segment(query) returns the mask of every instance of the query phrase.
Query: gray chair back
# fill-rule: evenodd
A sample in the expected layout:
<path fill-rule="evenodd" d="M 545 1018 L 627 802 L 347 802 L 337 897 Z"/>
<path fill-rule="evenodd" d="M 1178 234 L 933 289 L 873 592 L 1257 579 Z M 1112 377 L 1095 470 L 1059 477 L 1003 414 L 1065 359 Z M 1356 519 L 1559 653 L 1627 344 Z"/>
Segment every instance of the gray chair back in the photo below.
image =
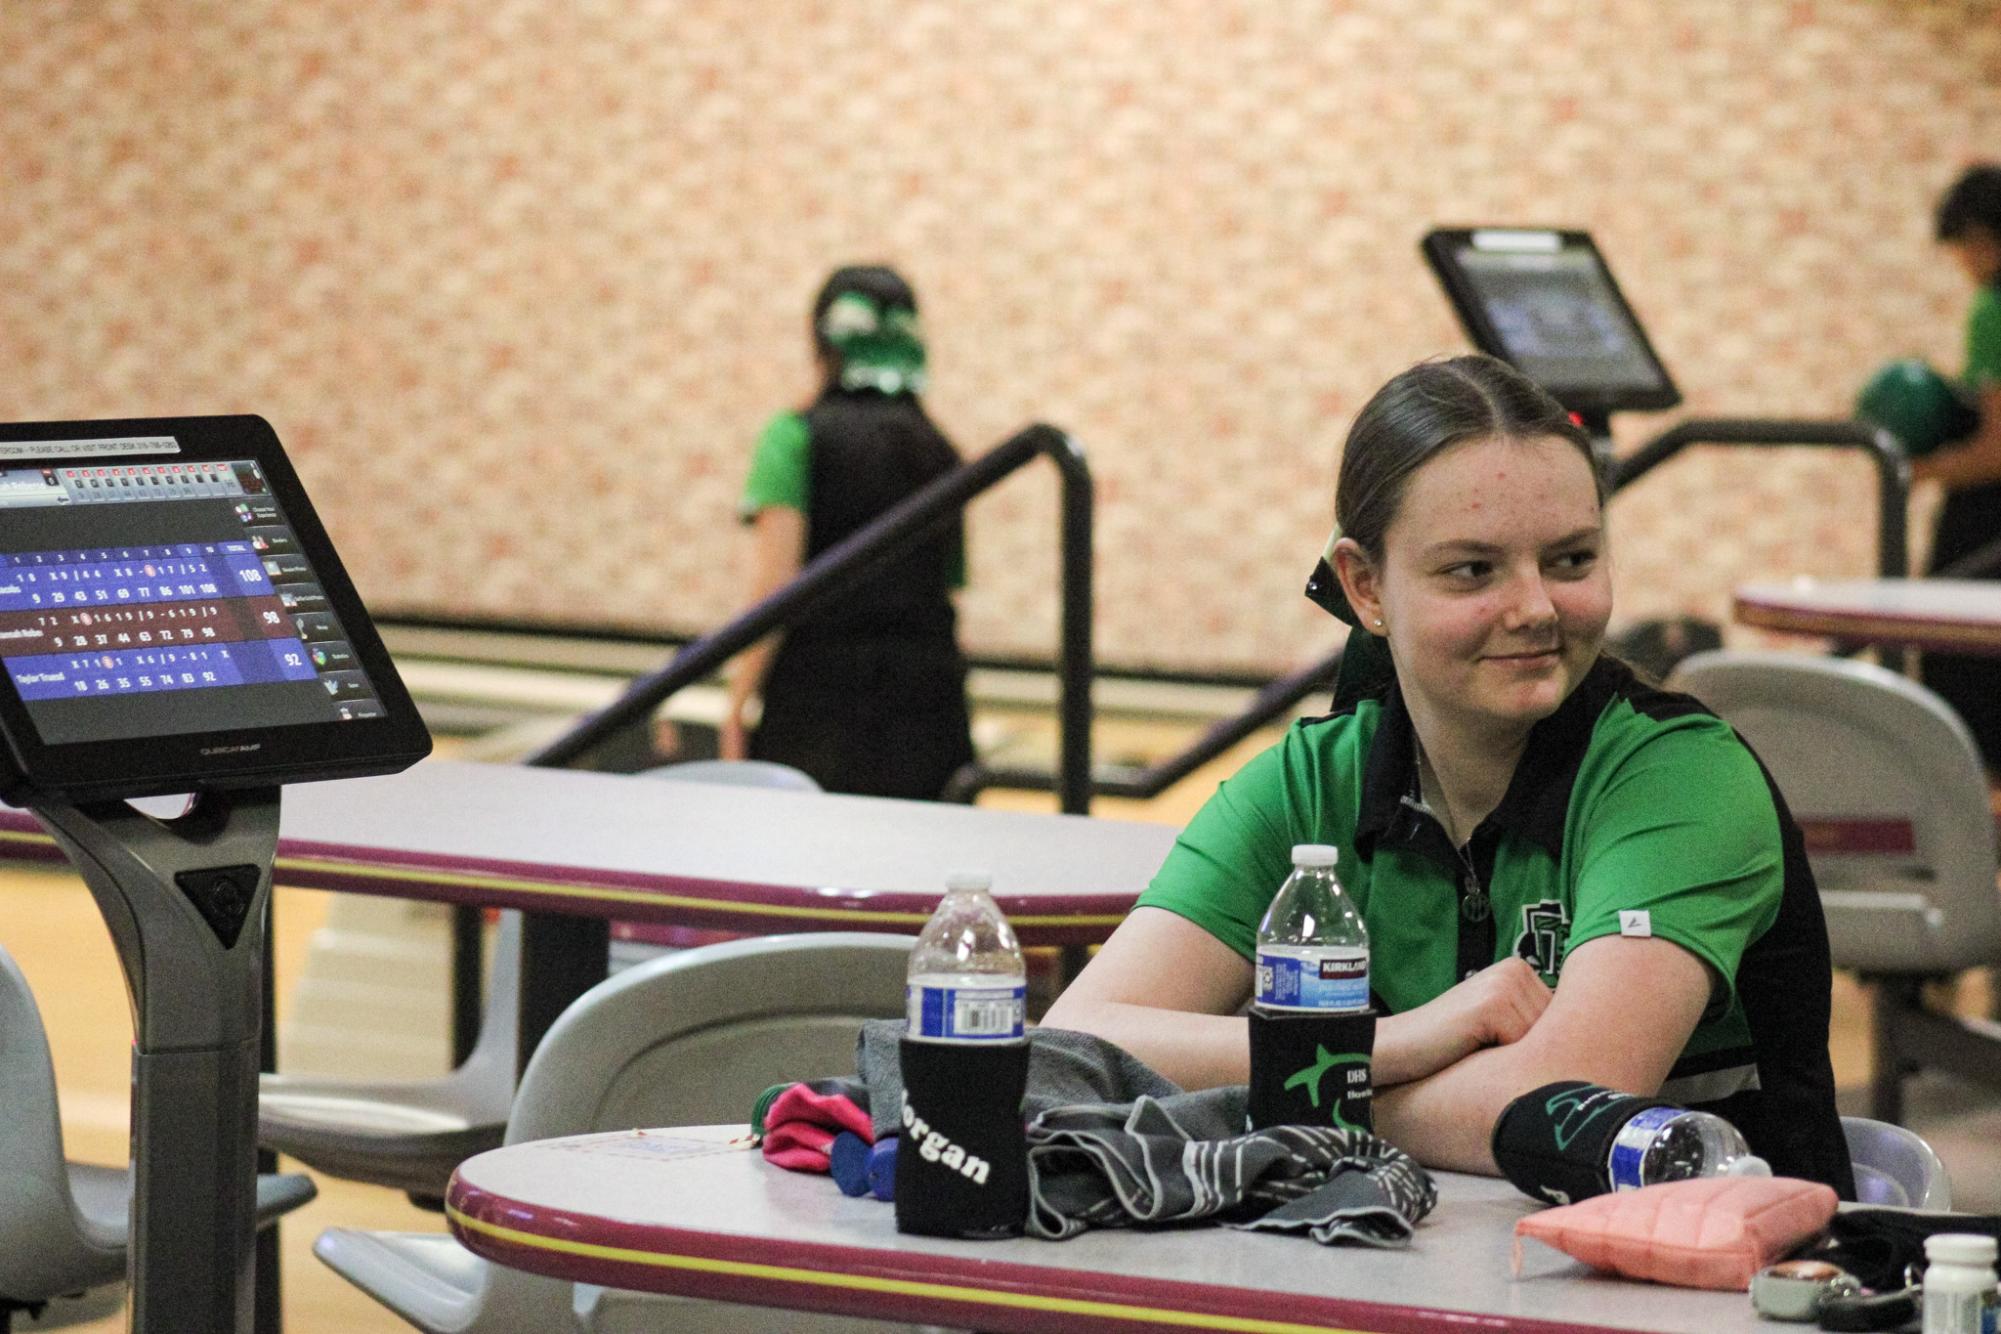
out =
<path fill-rule="evenodd" d="M 853 1073 L 855 1039 L 864 1019 L 901 1017 L 910 938 L 852 932 L 753 937 L 666 955 L 627 970 L 592 989 L 556 1021 L 523 1076 L 507 1128 L 507 1143 L 614 1129 L 747 1121 L 758 1093 L 774 1083 Z"/>
<path fill-rule="evenodd" d="M 0 1304 L 36 1302 L 124 1277 L 127 1227 L 120 1212 L 93 1220 L 77 1207 L 63 1153 L 57 1090 L 50 1051 L 39 1011 L 25 978 L 11 957 L 0 949 Z"/>
<path fill-rule="evenodd" d="M 1807 853 L 1822 895 L 1835 966 L 1872 974 L 1939 974 L 2001 962 L 2001 894 L 1996 885 L 1996 833 L 1984 769 L 1964 724 L 1939 697 L 1912 681 L 1871 664 L 1802 654 L 1719 651 L 1692 656 L 1679 666 L 1669 685 L 1694 695 L 1730 723 L 1765 762 L 1807 837 Z"/>
<path fill-rule="evenodd" d="M 1946 1212 L 1952 1208 L 1950 1181 L 1945 1167 L 1929 1144 L 1918 1133 L 1896 1124 L 1857 1116 L 1839 1118 L 1856 1179 L 1858 1203 Z"/>
<path fill-rule="evenodd" d="M 689 761 L 659 766 L 641 771 L 641 776 L 665 780 L 754 787 L 769 789 L 818 792 L 823 790 L 818 782 L 802 770 L 775 761 L 710 759 Z"/>

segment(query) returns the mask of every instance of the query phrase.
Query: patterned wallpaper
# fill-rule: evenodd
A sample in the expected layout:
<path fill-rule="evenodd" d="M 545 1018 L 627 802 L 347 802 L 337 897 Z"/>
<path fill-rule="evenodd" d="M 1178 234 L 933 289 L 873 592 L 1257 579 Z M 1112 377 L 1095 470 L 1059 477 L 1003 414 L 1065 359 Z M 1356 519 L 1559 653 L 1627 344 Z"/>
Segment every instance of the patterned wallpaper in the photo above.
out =
<path fill-rule="evenodd" d="M 288 442 L 364 591 L 377 610 L 695 631 L 721 622 L 740 596 L 732 502 L 757 428 L 811 387 L 804 308 L 828 266 L 887 258 L 918 283 L 934 348 L 933 412 L 971 455 L 1035 418 L 1065 426 L 1086 446 L 1099 482 L 1098 649 L 1106 662 L 1275 671 L 1332 643 L 1332 627 L 1298 595 L 1329 521 L 1334 460 L 1351 414 L 1387 373 L 1463 342 L 1415 247 L 1430 223 L 1520 221 L 1592 227 L 1696 411 L 1837 415 L 1870 366 L 1907 351 L 1955 362 L 1965 285 L 1929 245 L 1931 201 L 1965 161 L 2001 154 L 2001 9 L 1991 0 L 909 0 L 610 0 L 291 4 L 268 0 L 38 0 L 0 5 L 0 418 L 260 411 Z M 1723 611 L 1735 579 L 1868 570 L 1874 537 L 1868 466 L 1800 453 L 1708 454 L 1660 471 L 1614 509 L 1622 616 Z M 973 505 L 965 638 L 979 652 L 1045 655 L 1055 642 L 1054 472 L 1037 467 Z M 1628 447 L 1666 422 L 1634 419 L 1621 432 Z"/>

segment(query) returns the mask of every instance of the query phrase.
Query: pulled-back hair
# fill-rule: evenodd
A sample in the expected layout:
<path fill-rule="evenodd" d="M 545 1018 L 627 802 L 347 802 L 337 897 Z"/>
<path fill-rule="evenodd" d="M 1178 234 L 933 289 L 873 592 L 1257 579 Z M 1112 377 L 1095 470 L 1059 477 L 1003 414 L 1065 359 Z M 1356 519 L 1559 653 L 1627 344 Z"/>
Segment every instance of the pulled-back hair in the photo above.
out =
<path fill-rule="evenodd" d="M 1419 363 L 1388 381 L 1361 410 L 1348 435 L 1337 480 L 1336 517 L 1341 533 L 1357 542 L 1372 560 L 1381 560 L 1384 535 L 1396 517 L 1409 479 L 1424 463 L 1451 446 L 1468 440 L 1497 438 L 1522 441 L 1552 437 L 1571 442 L 1590 464 L 1599 501 L 1605 498 L 1605 484 L 1588 435 L 1549 394 L 1507 363 L 1486 355 L 1473 354 Z"/>
<path fill-rule="evenodd" d="M 1943 243 L 1964 239 L 1971 228 L 1977 226 L 1985 229 L 1997 241 L 2001 241 L 2001 164 L 1977 164 L 1964 172 L 1940 199 L 1935 218 L 1936 238 Z"/>

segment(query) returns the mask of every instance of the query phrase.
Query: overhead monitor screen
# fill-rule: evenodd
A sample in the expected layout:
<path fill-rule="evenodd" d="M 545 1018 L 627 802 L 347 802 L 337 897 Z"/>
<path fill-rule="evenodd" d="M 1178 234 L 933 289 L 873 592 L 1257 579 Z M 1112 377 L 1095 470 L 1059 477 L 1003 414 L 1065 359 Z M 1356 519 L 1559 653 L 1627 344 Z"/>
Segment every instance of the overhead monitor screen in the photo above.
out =
<path fill-rule="evenodd" d="M 61 778 L 54 787 L 136 787 L 285 772 L 278 782 L 398 767 L 428 751 L 428 737 L 267 426 L 255 418 L 176 419 L 174 433 L 12 439 L 22 428 L 0 428 L 0 679 L 0 717 L 28 778 Z"/>
<path fill-rule="evenodd" d="M 1517 367 L 1572 409 L 1597 411 L 1672 407 L 1680 397 L 1587 233 L 1501 228 L 1437 230 L 1425 238 L 1424 249 L 1477 346 Z"/>

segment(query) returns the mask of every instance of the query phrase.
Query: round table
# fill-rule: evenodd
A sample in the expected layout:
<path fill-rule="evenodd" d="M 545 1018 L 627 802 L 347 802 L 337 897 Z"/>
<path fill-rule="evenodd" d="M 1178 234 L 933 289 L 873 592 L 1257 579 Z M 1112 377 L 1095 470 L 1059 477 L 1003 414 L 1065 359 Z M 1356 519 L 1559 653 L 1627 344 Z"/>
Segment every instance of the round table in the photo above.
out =
<path fill-rule="evenodd" d="M 1743 1293 L 1700 1291 L 1613 1280 L 1532 1243 L 1521 1278 L 1510 1276 L 1514 1222 L 1538 1206 L 1502 1180 L 1440 1172 L 1438 1204 L 1407 1248 L 1322 1247 L 1303 1238 L 1202 1227 L 1147 1231 L 1098 1230 L 1058 1243 L 1031 1238 L 976 1242 L 900 1235 L 889 1203 L 843 1196 L 829 1178 L 781 1170 L 765 1162 L 741 1125 L 618 1132 L 525 1143 L 478 1155 L 459 1166 L 447 1196 L 448 1221 L 460 1242 L 489 1261 L 561 1279 L 703 1299 L 1006 1332 L 1232 1329 L 1244 1334 L 1290 1334 L 1353 1329 L 1481 1331 L 1646 1330 L 1723 1334 L 1763 1330 Z"/>
<path fill-rule="evenodd" d="M 1827 580 L 1800 579 L 1791 581 L 1742 585 L 1734 591 L 1734 616 L 1739 622 L 1760 628 L 1829 637 L 1849 643 L 2001 656 L 2001 581 L 1928 579 L 1879 579 Z"/>

